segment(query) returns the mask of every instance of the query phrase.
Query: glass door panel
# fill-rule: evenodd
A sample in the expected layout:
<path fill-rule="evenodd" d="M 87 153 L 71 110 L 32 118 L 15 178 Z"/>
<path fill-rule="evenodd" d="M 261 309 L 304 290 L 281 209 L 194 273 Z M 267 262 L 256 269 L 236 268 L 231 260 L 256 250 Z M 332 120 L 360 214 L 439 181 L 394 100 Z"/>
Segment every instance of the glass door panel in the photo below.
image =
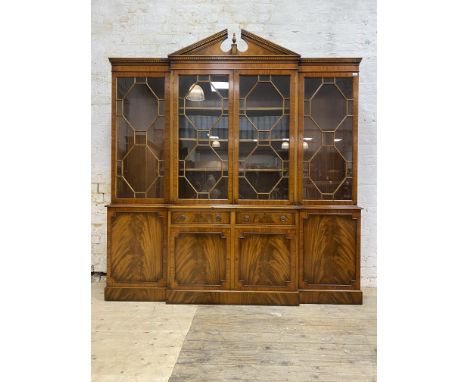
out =
<path fill-rule="evenodd" d="M 303 141 L 303 200 L 352 200 L 353 136 L 353 78 L 329 78 L 304 78 L 304 117 L 303 124 L 304 128 Z"/>
<path fill-rule="evenodd" d="M 288 200 L 289 163 L 289 134 L 290 94 L 290 76 L 278 75 L 241 75 L 239 81 L 239 149 L 238 153 L 239 199 Z"/>
<path fill-rule="evenodd" d="M 165 105 L 164 91 L 165 85 L 165 78 L 128 77 L 126 78 L 117 78 L 116 111 L 116 198 L 164 198 L 164 163 L 165 153 L 164 147 L 165 131 L 164 127 L 165 121 L 164 115 Z"/>
<path fill-rule="evenodd" d="M 178 122 L 179 142 L 178 157 L 178 199 L 228 199 L 228 157 L 229 135 L 229 75 L 179 75 Z"/>

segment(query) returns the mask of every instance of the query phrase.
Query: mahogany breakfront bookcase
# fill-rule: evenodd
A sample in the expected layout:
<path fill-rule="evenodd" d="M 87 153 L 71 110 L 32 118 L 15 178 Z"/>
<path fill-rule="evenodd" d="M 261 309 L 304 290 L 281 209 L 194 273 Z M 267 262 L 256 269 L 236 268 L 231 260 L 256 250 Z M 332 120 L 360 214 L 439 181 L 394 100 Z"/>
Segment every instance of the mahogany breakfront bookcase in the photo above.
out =
<path fill-rule="evenodd" d="M 360 285 L 360 209 L 357 205 L 358 77 L 360 58 L 306 58 L 244 30 L 240 37 L 249 45 L 246 51 L 239 51 L 234 35 L 230 50 L 223 51 L 220 44 L 229 37 L 226 29 L 163 58 L 109 58 L 112 65 L 112 202 L 108 207 L 108 248 L 106 300 L 165 301 L 169 303 L 262 304 L 337 303 L 362 304 Z"/>

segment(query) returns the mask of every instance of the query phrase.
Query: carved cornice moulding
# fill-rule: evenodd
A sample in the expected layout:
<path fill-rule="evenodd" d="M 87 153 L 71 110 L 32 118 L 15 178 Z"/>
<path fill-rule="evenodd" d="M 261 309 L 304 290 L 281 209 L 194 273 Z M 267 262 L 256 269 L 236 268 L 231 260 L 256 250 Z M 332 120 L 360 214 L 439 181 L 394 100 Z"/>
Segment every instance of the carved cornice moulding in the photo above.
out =
<path fill-rule="evenodd" d="M 294 62 L 298 64 L 307 66 L 336 64 L 343 65 L 358 65 L 362 58 L 303 58 L 298 54 L 281 46 L 245 30 L 241 29 L 241 38 L 247 43 L 248 47 L 246 51 L 239 51 L 237 47 L 235 33 L 232 40 L 231 49 L 227 51 L 221 50 L 221 45 L 228 37 L 228 30 L 225 29 L 221 31 L 172 53 L 168 55 L 168 58 L 108 58 L 113 66 L 118 65 L 136 66 L 139 65 L 159 65 L 164 66 L 171 65 L 172 63 L 193 61 L 198 62 L 275 62 Z"/>

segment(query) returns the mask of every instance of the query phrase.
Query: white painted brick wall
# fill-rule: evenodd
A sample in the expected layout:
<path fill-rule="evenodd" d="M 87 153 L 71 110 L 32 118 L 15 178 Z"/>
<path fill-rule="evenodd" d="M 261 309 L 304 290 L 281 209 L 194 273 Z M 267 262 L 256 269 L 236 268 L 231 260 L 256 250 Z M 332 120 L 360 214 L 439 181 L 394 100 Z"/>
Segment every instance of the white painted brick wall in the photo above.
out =
<path fill-rule="evenodd" d="M 93 0 L 92 5 L 92 263 L 95 271 L 106 271 L 106 213 L 104 205 L 110 202 L 111 80 L 111 68 L 107 57 L 165 57 L 170 53 L 226 28 L 240 36 L 240 27 L 299 53 L 304 57 L 353 56 L 363 57 L 360 79 L 359 132 L 359 205 L 363 207 L 362 232 L 362 286 L 374 286 L 376 282 L 376 162 L 376 4 L 374 0 L 218 0 Z"/>

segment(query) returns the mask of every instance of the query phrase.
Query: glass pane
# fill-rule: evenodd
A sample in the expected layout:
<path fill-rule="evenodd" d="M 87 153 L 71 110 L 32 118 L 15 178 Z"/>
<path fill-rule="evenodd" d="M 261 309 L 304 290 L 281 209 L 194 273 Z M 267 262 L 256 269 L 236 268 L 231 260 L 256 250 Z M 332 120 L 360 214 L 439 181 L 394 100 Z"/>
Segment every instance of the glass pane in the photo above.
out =
<path fill-rule="evenodd" d="M 303 199 L 308 200 L 352 200 L 353 120 L 352 114 L 353 100 L 353 78 L 332 78 L 304 78 L 304 118 L 303 159 Z"/>
<path fill-rule="evenodd" d="M 135 84 L 126 95 L 123 100 L 123 115 L 132 127 L 136 130 L 146 130 L 155 120 L 158 114 L 158 100 L 146 84 Z"/>
<path fill-rule="evenodd" d="M 352 199 L 352 180 L 351 178 L 347 178 L 336 192 L 334 196 L 335 201 L 336 200 L 347 200 Z"/>
<path fill-rule="evenodd" d="M 156 97 L 160 99 L 164 99 L 164 93 L 165 79 L 162 77 L 157 77 L 152 78 L 148 78 L 147 81 L 149 87 L 153 92 L 156 96 Z"/>
<path fill-rule="evenodd" d="M 229 101 L 228 97 L 229 89 L 229 75 L 192 75 L 190 76 L 179 76 L 179 178 L 179 199 L 228 199 L 228 175 Z"/>
<path fill-rule="evenodd" d="M 303 182 L 303 188 L 304 186 L 303 194 L 303 198 L 306 200 L 318 200 L 322 199 L 322 195 L 318 189 L 312 181 L 306 176 Z M 307 171 L 308 173 L 308 168 Z"/>
<path fill-rule="evenodd" d="M 310 99 L 322 84 L 322 78 L 307 78 L 305 79 L 304 90 L 304 95 L 305 99 Z"/>
<path fill-rule="evenodd" d="M 134 83 L 135 82 L 135 78 L 118 78 L 117 83 L 117 99 L 120 100 L 124 98 L 125 94 L 129 91 L 131 87 Z"/>
<path fill-rule="evenodd" d="M 156 181 L 159 175 L 159 165 L 157 157 L 154 154 L 146 145 L 134 145 L 125 155 L 122 161 L 122 175 L 131 187 L 135 193 L 145 193 L 150 186 Z"/>
<path fill-rule="evenodd" d="M 164 113 L 158 112 L 164 102 L 164 78 L 132 78 L 117 78 L 117 91 L 118 105 L 116 117 L 116 152 L 117 160 L 116 177 L 116 190 L 118 198 L 164 198 L 164 134 L 165 128 Z"/>
<path fill-rule="evenodd" d="M 353 99 L 353 78 L 348 77 L 346 78 L 336 78 L 336 84 L 337 86 L 341 91 L 347 99 Z"/>
<path fill-rule="evenodd" d="M 334 193 L 338 187 L 346 177 L 346 163 L 344 159 L 333 146 L 323 146 L 318 153 L 314 156 L 310 162 L 310 177 L 321 193 Z"/>
<path fill-rule="evenodd" d="M 239 180 L 239 198 L 242 199 L 256 199 L 257 197 L 257 193 L 250 183 L 247 181 L 245 177 L 240 177 Z"/>
<path fill-rule="evenodd" d="M 334 84 L 323 84 L 311 99 L 311 116 L 318 125 L 323 131 L 334 131 L 347 114 L 347 107 L 346 100 L 343 95 Z"/>
<path fill-rule="evenodd" d="M 339 126 L 335 133 L 334 143 L 340 153 L 342 154 L 346 161 L 352 162 L 353 137 L 353 131 L 352 124 L 353 126 L 352 117 L 347 117 L 343 123 Z"/>
<path fill-rule="evenodd" d="M 289 134 L 289 112 L 290 76 L 260 75 L 262 76 L 240 76 L 240 103 L 241 107 L 239 118 L 239 199 L 245 199 L 288 200 Z"/>
<path fill-rule="evenodd" d="M 303 148 L 303 152 L 304 160 L 310 160 L 312 157 L 318 150 L 321 146 L 322 142 L 322 132 L 313 120 L 305 115 L 304 120 L 304 125 Z"/>

